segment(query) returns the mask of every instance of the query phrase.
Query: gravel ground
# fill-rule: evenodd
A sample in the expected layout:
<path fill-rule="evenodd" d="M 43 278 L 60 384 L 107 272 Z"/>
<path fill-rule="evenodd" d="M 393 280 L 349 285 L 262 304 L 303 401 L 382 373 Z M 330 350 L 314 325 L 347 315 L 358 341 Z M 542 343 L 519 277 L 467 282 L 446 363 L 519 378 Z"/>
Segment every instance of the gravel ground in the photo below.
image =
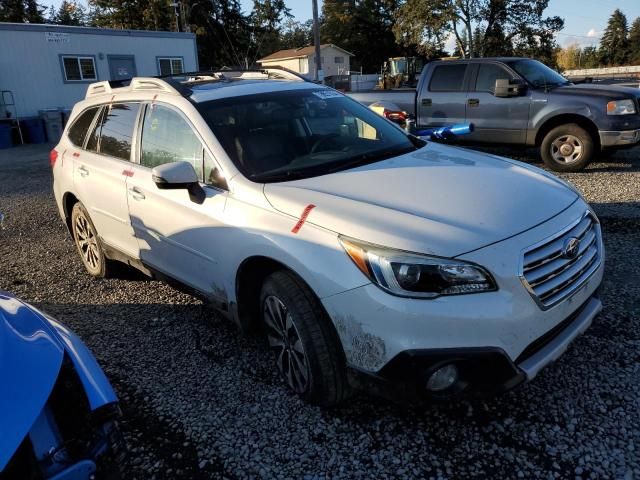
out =
<path fill-rule="evenodd" d="M 0 289 L 7 289 L 53 314 L 74 329 L 94 352 L 120 396 L 125 437 L 132 453 L 127 478 L 463 478 L 467 477 L 526 478 L 640 478 L 640 184 L 640 148 L 617 154 L 606 163 L 594 163 L 587 172 L 563 176 L 580 188 L 602 218 L 608 258 L 603 296 L 604 312 L 559 361 L 545 369 L 529 386 L 494 399 L 400 406 L 362 394 L 340 409 L 326 410 L 306 405 L 287 392 L 274 372 L 269 353 L 256 338 L 243 338 L 233 326 L 219 319 L 198 300 L 161 283 L 131 275 L 124 279 L 93 281 L 85 272 L 54 206 L 46 147 L 26 146 L 0 152 L 0 210 L 7 215 L 6 230 L 0 233 Z M 493 152 L 531 161 L 531 152 L 492 149 Z"/>

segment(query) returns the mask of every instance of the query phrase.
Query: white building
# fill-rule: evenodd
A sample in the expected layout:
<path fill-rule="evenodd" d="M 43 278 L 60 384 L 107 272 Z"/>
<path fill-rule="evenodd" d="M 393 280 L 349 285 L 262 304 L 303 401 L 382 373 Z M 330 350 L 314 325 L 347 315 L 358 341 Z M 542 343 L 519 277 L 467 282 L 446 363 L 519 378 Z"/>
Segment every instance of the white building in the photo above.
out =
<path fill-rule="evenodd" d="M 96 81 L 129 79 L 134 76 L 153 76 L 184 71 L 197 71 L 198 65 L 195 34 L 189 33 L 125 30 L 31 24 L 0 23 L 0 91 L 10 91 L 15 101 L 17 113 L 20 117 L 37 115 L 39 110 L 53 108 L 70 108 L 79 100 L 84 98 L 88 84 Z M 1 102 L 8 103 L 9 94 L 0 97 L 0 117 L 6 116 Z"/>
<path fill-rule="evenodd" d="M 257 61 L 264 67 L 275 66 L 280 66 L 314 79 L 316 70 L 315 53 L 315 46 L 308 46 L 295 49 L 291 49 L 281 50 L 271 54 Z M 321 63 L 321 67 L 325 77 L 336 75 L 345 75 L 349 74 L 350 68 L 350 57 L 355 55 L 333 44 L 324 44 L 320 46 Z"/>

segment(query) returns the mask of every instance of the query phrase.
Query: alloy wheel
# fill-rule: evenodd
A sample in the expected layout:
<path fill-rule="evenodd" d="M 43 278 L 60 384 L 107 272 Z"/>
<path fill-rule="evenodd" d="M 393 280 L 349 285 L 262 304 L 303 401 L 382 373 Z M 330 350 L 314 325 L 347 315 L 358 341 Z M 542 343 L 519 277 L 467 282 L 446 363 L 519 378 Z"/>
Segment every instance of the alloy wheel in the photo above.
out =
<path fill-rule="evenodd" d="M 291 315 L 284 304 L 278 297 L 272 295 L 265 298 L 263 308 L 263 315 L 267 330 L 267 336 L 270 348 L 275 352 L 277 366 L 290 388 L 299 394 L 305 392 L 308 386 L 309 378 L 309 367 L 307 357 L 298 331 Z"/>
<path fill-rule="evenodd" d="M 84 262 L 91 271 L 97 271 L 100 266 L 100 255 L 97 237 L 92 227 L 84 214 L 80 213 L 76 218 L 74 228 L 76 236 L 76 242 L 79 250 Z"/>

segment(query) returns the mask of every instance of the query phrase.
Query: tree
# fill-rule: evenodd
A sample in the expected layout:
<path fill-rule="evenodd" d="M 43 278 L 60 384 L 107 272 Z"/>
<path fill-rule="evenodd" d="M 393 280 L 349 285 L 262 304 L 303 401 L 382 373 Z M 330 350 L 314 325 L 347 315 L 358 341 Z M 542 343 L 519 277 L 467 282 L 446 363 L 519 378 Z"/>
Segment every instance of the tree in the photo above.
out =
<path fill-rule="evenodd" d="M 602 62 L 607 65 L 622 65 L 626 63 L 628 55 L 628 34 L 627 19 L 621 10 L 616 9 L 610 17 L 606 28 L 602 36 L 600 44 L 600 49 Z"/>
<path fill-rule="evenodd" d="M 36 0 L 0 0 L 0 21 L 4 22 L 27 23 L 44 23 L 45 21 L 44 15 L 45 7 L 38 4 Z"/>
<path fill-rule="evenodd" d="M 251 36 L 250 40 L 253 53 L 253 59 L 261 58 L 283 48 L 281 30 L 283 29 L 285 21 L 293 19 L 289 8 L 286 7 L 284 0 L 254 0 L 254 4 L 252 12 L 249 18 L 249 22 L 251 26 Z"/>
<path fill-rule="evenodd" d="M 552 58 L 556 45 L 553 35 L 563 27 L 564 21 L 557 16 L 549 17 L 543 16 L 550 0 L 404 0 L 396 12 L 396 24 L 394 28 L 397 41 L 405 45 L 412 42 L 417 42 L 422 50 L 431 51 L 435 48 L 441 47 L 447 35 L 451 35 L 455 38 L 458 49 L 463 57 L 525 54 L 546 59 Z"/>
<path fill-rule="evenodd" d="M 581 50 L 578 44 L 575 43 L 563 48 L 557 49 L 556 55 L 555 62 L 561 71 L 570 70 L 580 68 L 580 64 Z"/>
<path fill-rule="evenodd" d="M 640 65 L 640 16 L 634 20 L 629 31 L 628 41 L 629 49 L 629 56 L 628 60 L 631 65 Z"/>
<path fill-rule="evenodd" d="M 393 13 L 397 6 L 397 0 L 325 0 L 322 9 L 321 42 L 326 43 L 332 43 L 354 54 L 354 58 L 351 64 L 351 69 L 362 69 L 368 72 L 375 72 L 379 71 L 383 62 L 390 57 L 406 53 L 408 49 L 402 50 L 397 46 L 392 28 L 394 22 Z"/>
<path fill-rule="evenodd" d="M 313 43 L 313 20 L 308 20 L 303 23 L 290 18 L 284 22 L 284 27 L 281 36 L 281 48 L 285 49 L 298 48 L 310 45 Z"/>
<path fill-rule="evenodd" d="M 84 7 L 76 2 L 75 0 L 64 0 L 56 12 L 53 6 L 50 9 L 49 22 L 60 25 L 66 25 L 79 26 L 86 25 L 86 13 Z"/>

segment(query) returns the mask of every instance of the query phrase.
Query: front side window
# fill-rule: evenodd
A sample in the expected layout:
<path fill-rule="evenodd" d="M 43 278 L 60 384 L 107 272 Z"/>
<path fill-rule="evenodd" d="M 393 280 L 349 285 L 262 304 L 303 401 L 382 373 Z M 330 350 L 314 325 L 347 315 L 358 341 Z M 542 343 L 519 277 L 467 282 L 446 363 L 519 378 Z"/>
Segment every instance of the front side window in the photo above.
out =
<path fill-rule="evenodd" d="M 503 68 L 497 64 L 483 63 L 479 67 L 475 90 L 479 92 L 488 92 L 493 93 L 495 90 L 495 82 L 499 79 L 506 79 L 511 80 L 512 76 Z"/>
<path fill-rule="evenodd" d="M 94 139 L 97 135 L 99 130 L 99 138 L 97 147 L 97 151 L 102 154 L 111 156 L 123 160 L 130 161 L 131 153 L 131 147 L 135 124 L 138 113 L 139 103 L 121 103 L 105 106 L 98 122 L 96 122 L 96 128 L 91 136 L 87 145 L 87 149 L 95 143 Z"/>
<path fill-rule="evenodd" d="M 94 118 L 99 107 L 93 107 L 88 109 L 78 116 L 78 117 L 70 128 L 68 133 L 68 137 L 72 144 L 83 149 L 88 130 L 91 126 Z"/>
<path fill-rule="evenodd" d="M 174 75 L 179 74 L 184 72 L 183 59 L 179 57 L 166 57 L 158 59 L 158 67 L 160 76 L 167 75 Z"/>
<path fill-rule="evenodd" d="M 361 104 L 337 92 L 327 89 L 305 89 L 252 95 L 203 102 L 197 106 L 204 119 L 229 157 L 246 177 L 257 182 L 274 182 L 316 176 L 347 169 L 385 159 L 415 150 L 418 146 L 400 129 Z"/>
<path fill-rule="evenodd" d="M 340 64 L 344 63 L 344 57 L 340 56 L 336 56 L 338 57 L 335 57 L 334 61 L 336 64 Z"/>
<path fill-rule="evenodd" d="M 451 65 L 439 65 L 435 67 L 430 84 L 429 89 L 431 91 L 462 91 L 467 65 L 465 64 L 453 64 Z"/>
<path fill-rule="evenodd" d="M 552 87 L 569 84 L 569 81 L 555 71 L 538 61 L 529 59 L 524 59 L 507 62 L 507 64 L 528 81 L 530 85 L 536 88 L 543 88 Z"/>
<path fill-rule="evenodd" d="M 196 171 L 198 178 L 202 180 L 203 164 L 203 145 L 188 122 L 176 111 L 164 106 L 156 104 L 147 106 L 144 117 L 141 144 L 141 153 L 140 164 L 147 167 L 152 168 L 162 164 L 180 161 L 185 161 L 191 163 Z"/>
<path fill-rule="evenodd" d="M 78 81 L 92 81 L 97 80 L 95 61 L 93 57 L 67 56 L 63 56 L 62 59 L 65 80 L 69 82 Z"/>

